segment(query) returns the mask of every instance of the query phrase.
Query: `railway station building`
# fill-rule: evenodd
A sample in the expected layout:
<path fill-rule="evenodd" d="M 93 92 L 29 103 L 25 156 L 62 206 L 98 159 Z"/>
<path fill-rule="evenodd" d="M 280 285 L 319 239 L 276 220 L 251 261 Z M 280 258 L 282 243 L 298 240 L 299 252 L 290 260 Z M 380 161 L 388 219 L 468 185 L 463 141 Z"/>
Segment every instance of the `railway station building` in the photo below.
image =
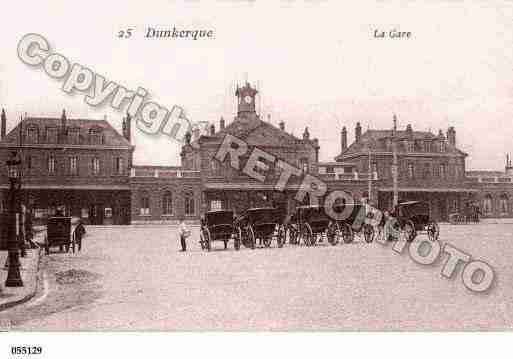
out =
<path fill-rule="evenodd" d="M 290 213 L 296 205 L 309 203 L 309 197 L 298 203 L 295 198 L 305 176 L 313 176 L 326 183 L 328 191 L 339 190 L 345 191 L 358 201 L 366 201 L 381 209 L 391 208 L 393 189 L 392 173 L 393 143 L 397 145 L 399 201 L 420 200 L 429 202 L 433 218 L 444 222 L 452 212 L 460 212 L 469 201 L 480 206 L 483 217 L 513 217 L 513 167 L 508 156 L 504 171 L 467 171 L 465 165 L 467 154 L 457 147 L 456 128 L 450 127 L 444 132 L 417 131 L 410 125 L 396 131 L 388 129 L 362 131 L 361 123 L 356 123 L 354 140 L 349 144 L 346 127 L 342 127 L 340 134 L 340 154 L 331 162 L 319 162 L 319 141 L 310 135 L 307 127 L 299 138 L 288 132 L 283 121 L 276 125 L 257 114 L 255 105 L 256 89 L 247 83 L 236 89 L 237 116 L 229 123 L 222 118 L 205 133 L 195 130 L 187 135 L 181 151 L 181 166 L 150 166 L 133 164 L 134 147 L 131 142 L 131 118 L 123 119 L 122 133 L 118 133 L 106 120 L 68 118 L 64 110 L 60 118 L 26 117 L 6 135 L 6 112 L 1 113 L 0 161 L 3 165 L 12 151 L 19 151 L 23 164 L 22 200 L 32 209 L 34 220 L 43 222 L 59 208 L 67 215 L 81 217 L 87 224 L 175 223 L 181 216 L 194 223 L 206 211 L 218 209 L 233 209 L 237 214 L 250 207 L 276 206 Z M 261 160 L 268 168 L 262 172 L 265 181 L 257 181 L 243 170 L 255 148 L 298 169 L 297 175 L 291 177 L 282 191 L 276 191 L 276 184 L 283 171 L 276 161 Z M 247 144 L 247 151 L 239 158 L 240 169 L 232 168 L 229 157 L 220 162 L 215 156 L 228 135 Z M 0 172 L 0 210 L 6 208 L 8 181 L 6 170 Z"/>

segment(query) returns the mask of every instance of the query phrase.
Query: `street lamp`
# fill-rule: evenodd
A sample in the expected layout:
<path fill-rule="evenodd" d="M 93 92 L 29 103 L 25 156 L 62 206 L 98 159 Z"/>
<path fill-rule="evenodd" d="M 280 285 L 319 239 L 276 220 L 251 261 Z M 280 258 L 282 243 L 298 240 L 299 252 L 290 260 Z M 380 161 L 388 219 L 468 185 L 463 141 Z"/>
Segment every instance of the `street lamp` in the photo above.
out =
<path fill-rule="evenodd" d="M 5 285 L 7 287 L 18 287 L 23 286 L 23 282 L 21 278 L 19 254 L 19 245 L 17 235 L 18 228 L 16 219 L 17 211 L 18 192 L 21 187 L 21 161 L 17 152 L 13 151 L 11 154 L 11 158 L 6 161 L 8 176 L 10 184 L 9 195 L 8 222 L 8 273 Z"/>

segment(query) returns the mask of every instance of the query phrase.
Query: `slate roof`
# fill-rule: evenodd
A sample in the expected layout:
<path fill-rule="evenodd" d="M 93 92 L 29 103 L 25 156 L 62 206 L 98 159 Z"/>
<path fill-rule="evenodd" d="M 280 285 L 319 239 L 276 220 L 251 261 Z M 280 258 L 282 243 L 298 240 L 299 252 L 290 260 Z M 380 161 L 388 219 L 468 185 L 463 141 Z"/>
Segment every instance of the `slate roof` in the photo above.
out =
<path fill-rule="evenodd" d="M 132 146 L 128 140 L 119 133 L 105 120 L 82 119 L 66 118 L 66 125 L 67 129 L 78 128 L 80 132 L 80 145 L 89 145 L 88 133 L 91 128 L 96 128 L 101 130 L 103 138 L 103 144 L 95 146 L 106 146 L 132 148 Z M 22 127 L 23 137 L 23 145 L 29 144 L 26 134 L 26 129 L 30 127 L 37 127 L 39 130 L 39 144 L 49 143 L 45 139 L 46 128 L 60 128 L 61 124 L 61 118 L 39 117 L 26 117 L 12 129 L 0 143 L 0 145 L 4 145 L 11 144 L 15 145 L 19 143 L 20 123 Z"/>
<path fill-rule="evenodd" d="M 344 151 L 336 157 L 336 161 L 340 159 L 344 156 L 353 155 L 367 152 L 369 148 L 373 151 L 387 151 L 381 140 L 388 138 L 392 138 L 393 134 L 393 130 L 368 130 L 362 134 L 359 142 L 354 142 Z M 405 140 L 436 140 L 440 138 L 440 135 L 436 135 L 430 132 L 424 131 L 414 131 L 396 130 L 396 137 L 398 141 Z M 457 153 L 463 155 L 467 154 L 446 142 L 446 151 L 443 153 Z"/>
<path fill-rule="evenodd" d="M 256 116 L 249 117 L 239 117 L 229 124 L 222 130 L 217 131 L 214 135 L 206 136 L 201 137 L 207 137 L 221 139 L 227 134 L 234 136 L 242 140 L 247 138 L 254 131 L 261 128 L 267 130 L 275 136 L 274 139 L 279 141 L 285 145 L 290 144 L 297 144 L 304 143 L 304 140 L 296 137 L 282 130 L 268 122 L 262 120 Z M 198 141 L 196 139 L 193 144 Z"/>

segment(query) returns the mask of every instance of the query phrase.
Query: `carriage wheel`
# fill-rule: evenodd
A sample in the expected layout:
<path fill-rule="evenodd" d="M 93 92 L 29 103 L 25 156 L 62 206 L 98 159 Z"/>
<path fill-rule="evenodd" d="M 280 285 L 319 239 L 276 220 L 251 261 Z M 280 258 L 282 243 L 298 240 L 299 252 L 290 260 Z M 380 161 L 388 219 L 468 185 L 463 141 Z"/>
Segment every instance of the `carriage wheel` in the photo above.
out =
<path fill-rule="evenodd" d="M 348 244 L 354 241 L 354 234 L 352 229 L 350 225 L 346 223 L 342 223 L 344 224 L 341 224 L 341 232 L 344 243 Z"/>
<path fill-rule="evenodd" d="M 339 235 L 340 231 L 339 227 L 337 223 L 331 223 L 328 227 L 326 233 L 327 239 L 330 244 L 334 246 L 334 245 L 338 244 L 339 240 Z"/>
<path fill-rule="evenodd" d="M 367 243 L 371 243 L 373 241 L 374 233 L 374 228 L 369 224 L 364 224 L 363 229 L 364 238 Z"/>
<path fill-rule="evenodd" d="M 289 231 L 288 229 L 289 237 L 289 244 L 295 245 L 298 244 L 298 231 L 293 226 L 289 226 Z"/>
<path fill-rule="evenodd" d="M 402 230 L 402 234 L 407 238 L 405 239 L 409 242 L 413 241 L 416 236 L 416 231 L 414 225 L 411 221 L 408 221 L 403 225 Z"/>
<path fill-rule="evenodd" d="M 306 223 L 301 226 L 300 234 L 300 238 L 306 246 L 311 246 L 312 244 L 313 234 L 311 230 L 311 227 L 307 224 L 309 223 Z"/>
<path fill-rule="evenodd" d="M 277 239 L 277 243 L 279 248 L 282 248 L 285 242 L 285 230 L 283 226 L 281 225 L 279 225 L 278 228 Z"/>
<path fill-rule="evenodd" d="M 433 241 L 438 240 L 439 235 L 440 231 L 439 227 L 437 223 L 433 221 L 431 221 L 427 226 L 427 230 L 428 238 Z"/>

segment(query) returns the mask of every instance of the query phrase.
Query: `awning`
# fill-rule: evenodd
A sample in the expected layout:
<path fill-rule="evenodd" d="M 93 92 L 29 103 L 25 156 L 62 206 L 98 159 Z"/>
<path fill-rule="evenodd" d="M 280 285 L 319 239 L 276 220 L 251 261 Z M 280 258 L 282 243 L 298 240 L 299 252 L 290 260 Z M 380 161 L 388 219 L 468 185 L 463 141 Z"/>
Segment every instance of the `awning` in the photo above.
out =
<path fill-rule="evenodd" d="M 476 189 L 464 188 L 410 188 L 400 188 L 399 187 L 398 192 L 417 192 L 442 193 L 446 192 L 455 193 L 474 193 L 480 191 Z M 382 189 L 378 189 L 378 192 L 393 192 L 393 188 L 384 188 Z"/>

